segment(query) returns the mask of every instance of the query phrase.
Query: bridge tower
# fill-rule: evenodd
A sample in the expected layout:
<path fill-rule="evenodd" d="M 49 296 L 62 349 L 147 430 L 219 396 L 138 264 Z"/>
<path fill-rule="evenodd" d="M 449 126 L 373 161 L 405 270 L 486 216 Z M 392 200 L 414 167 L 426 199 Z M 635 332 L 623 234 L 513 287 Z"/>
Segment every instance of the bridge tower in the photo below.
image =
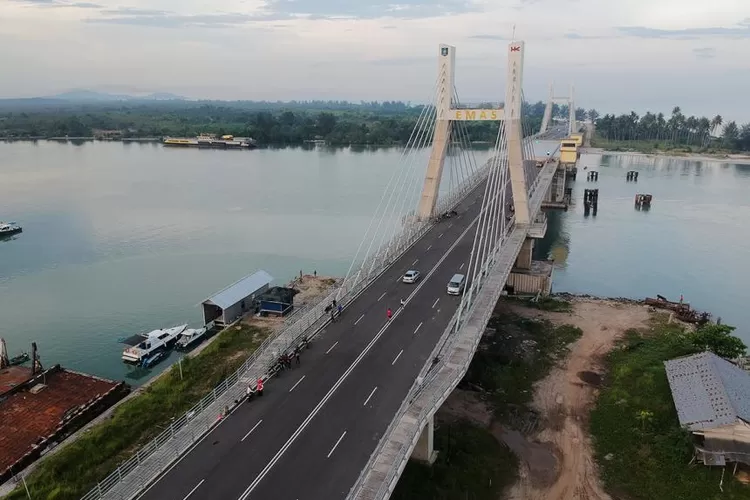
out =
<path fill-rule="evenodd" d="M 552 117 L 553 104 L 567 105 L 569 112 L 569 122 L 568 133 L 569 135 L 577 132 L 575 114 L 574 91 L 573 85 L 570 86 L 570 94 L 566 97 L 556 97 L 554 91 L 554 83 L 551 83 L 549 89 L 549 96 L 546 104 L 542 122 L 540 129 L 540 133 L 544 133 L 548 130 Z"/>
<path fill-rule="evenodd" d="M 435 212 L 446 153 L 453 128 L 452 123 L 458 121 L 504 121 L 516 221 L 521 224 L 529 224 L 528 191 L 523 167 L 522 94 L 524 47 L 524 41 L 515 41 L 508 45 L 508 63 L 504 109 L 468 109 L 455 107 L 455 47 L 443 44 L 439 46 L 438 65 L 438 87 L 436 107 L 436 123 L 433 135 L 432 148 L 417 213 L 419 218 L 424 220 L 437 215 Z"/>

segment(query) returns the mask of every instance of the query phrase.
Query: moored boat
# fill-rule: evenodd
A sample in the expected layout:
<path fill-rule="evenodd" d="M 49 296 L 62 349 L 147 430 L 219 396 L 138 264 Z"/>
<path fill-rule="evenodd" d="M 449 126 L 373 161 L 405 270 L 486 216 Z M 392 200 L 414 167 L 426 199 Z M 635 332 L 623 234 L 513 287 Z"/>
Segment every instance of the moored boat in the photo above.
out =
<path fill-rule="evenodd" d="M 180 335 L 176 343 L 176 349 L 184 351 L 190 349 L 204 340 L 207 336 L 208 328 L 205 326 L 198 329 L 185 329 Z"/>
<path fill-rule="evenodd" d="M 22 232 L 22 227 L 15 222 L 0 222 L 0 238 L 3 237 L 13 235 Z"/>
<path fill-rule="evenodd" d="M 138 334 L 121 341 L 123 343 L 131 346 L 123 351 L 122 358 L 124 362 L 134 364 L 140 364 L 147 358 L 161 351 L 166 351 L 172 348 L 180 334 L 187 328 L 187 324 L 171 328 L 154 330 L 150 332 Z"/>

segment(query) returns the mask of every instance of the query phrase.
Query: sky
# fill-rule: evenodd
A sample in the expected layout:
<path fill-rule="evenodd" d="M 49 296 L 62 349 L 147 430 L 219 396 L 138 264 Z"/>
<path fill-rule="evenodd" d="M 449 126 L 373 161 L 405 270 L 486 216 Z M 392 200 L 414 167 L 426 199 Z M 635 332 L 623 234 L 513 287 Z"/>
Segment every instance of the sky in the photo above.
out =
<path fill-rule="evenodd" d="M 669 113 L 678 104 L 684 113 L 750 121 L 750 0 L 453 0 L 53 0 L 0 0 L 0 98 L 50 95 L 73 89 L 135 94 L 170 92 L 191 98 L 267 100 L 320 99 L 430 101 L 437 74 L 438 43 L 456 45 L 456 87 L 462 103 L 503 100 L 507 45 L 513 36 L 525 42 L 524 93 L 528 101 L 545 99 L 554 80 L 557 95 L 565 95 L 574 84 L 576 105 L 602 113 L 655 110 Z"/>

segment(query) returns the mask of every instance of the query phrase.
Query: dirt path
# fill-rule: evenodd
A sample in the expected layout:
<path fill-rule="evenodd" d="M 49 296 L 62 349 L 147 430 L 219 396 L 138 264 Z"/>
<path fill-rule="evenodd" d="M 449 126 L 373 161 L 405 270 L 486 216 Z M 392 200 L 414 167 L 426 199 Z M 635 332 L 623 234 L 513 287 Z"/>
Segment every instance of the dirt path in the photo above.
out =
<path fill-rule="evenodd" d="M 533 406 L 541 414 L 540 426 L 529 442 L 519 434 L 499 428 L 492 428 L 521 458 L 520 479 L 507 496 L 510 500 L 586 500 L 611 499 L 603 490 L 598 479 L 589 438 L 586 432 L 586 419 L 602 373 L 601 359 L 626 329 L 643 326 L 649 317 L 648 309 L 644 306 L 617 303 L 604 300 L 575 300 L 573 314 L 543 312 L 518 306 L 513 311 L 524 316 L 543 317 L 559 324 L 572 324 L 582 329 L 583 335 L 571 348 L 571 352 L 564 365 L 552 369 L 549 375 L 536 385 Z"/>

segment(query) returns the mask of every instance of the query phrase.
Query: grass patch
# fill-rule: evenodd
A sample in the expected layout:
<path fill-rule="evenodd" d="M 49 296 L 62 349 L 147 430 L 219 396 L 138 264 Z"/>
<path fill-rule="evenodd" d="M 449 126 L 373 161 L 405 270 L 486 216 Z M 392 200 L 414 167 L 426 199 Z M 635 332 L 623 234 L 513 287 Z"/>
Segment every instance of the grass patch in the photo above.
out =
<path fill-rule="evenodd" d="M 552 297 L 542 297 L 537 300 L 525 298 L 509 297 L 509 300 L 514 300 L 520 304 L 527 307 L 550 312 L 572 312 L 573 308 L 572 303 L 565 300 Z"/>
<path fill-rule="evenodd" d="M 144 392 L 119 407 L 110 418 L 39 464 L 27 480 L 32 497 L 58 500 L 77 499 L 110 473 L 123 461 L 127 459 L 141 446 L 161 432 L 171 419 L 180 416 L 194 405 L 223 379 L 235 371 L 269 334 L 267 330 L 243 325 L 224 332 L 199 354 L 182 362 L 183 380 L 180 379 L 179 369 L 175 366 L 147 388 Z M 23 500 L 27 496 L 23 489 L 18 489 L 5 498 Z"/>
<path fill-rule="evenodd" d="M 725 475 L 722 495 L 718 488 L 721 472 L 720 468 L 710 468 L 703 465 L 688 465 L 693 455 L 690 434 L 680 427 L 670 391 L 663 361 L 697 352 L 693 334 L 686 333 L 677 325 L 668 325 L 663 321 L 653 321 L 649 331 L 628 331 L 618 347 L 609 354 L 607 359 L 609 374 L 606 387 L 601 391 L 590 419 L 590 431 L 593 437 L 596 457 L 600 465 L 600 474 L 608 489 L 630 499 L 674 498 L 683 500 L 730 499 L 750 499 L 750 489 L 733 480 L 730 473 Z"/>
<path fill-rule="evenodd" d="M 497 418 L 506 423 L 512 423 L 508 417 L 528 411 L 527 406 L 533 398 L 533 384 L 544 377 L 557 360 L 567 354 L 570 344 L 583 335 L 580 329 L 571 325 L 563 325 L 557 326 L 547 320 L 525 318 L 512 313 L 502 312 L 489 319 L 488 327 L 496 330 L 495 334 L 484 338 L 478 349 L 461 385 L 471 389 L 479 389 L 487 393 Z"/>
<path fill-rule="evenodd" d="M 431 467 L 412 462 L 407 465 L 391 498 L 395 500 L 497 500 L 505 488 L 515 481 L 518 464 L 515 456 L 508 448 L 497 441 L 490 431 L 467 422 L 457 422 L 441 425 L 435 432 L 435 445 L 439 453 L 436 461 Z"/>

